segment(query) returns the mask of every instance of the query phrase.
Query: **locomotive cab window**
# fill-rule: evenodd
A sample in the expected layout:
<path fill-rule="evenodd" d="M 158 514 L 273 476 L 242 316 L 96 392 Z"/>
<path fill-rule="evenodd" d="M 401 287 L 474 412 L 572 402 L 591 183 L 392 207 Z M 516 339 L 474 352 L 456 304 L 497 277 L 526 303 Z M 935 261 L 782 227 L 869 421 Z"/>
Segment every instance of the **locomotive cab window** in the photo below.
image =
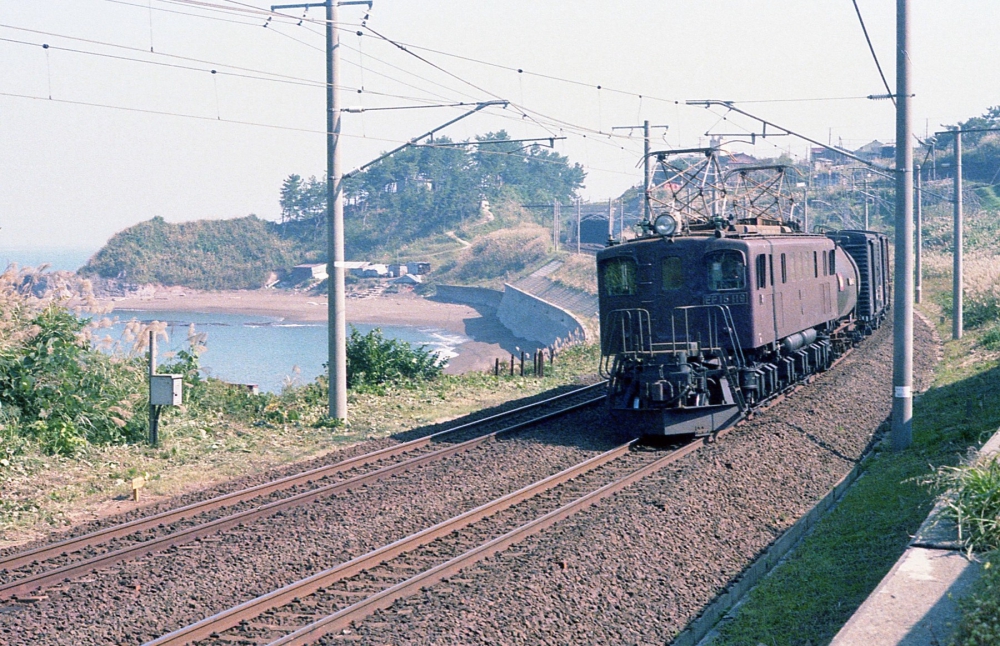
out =
<path fill-rule="evenodd" d="M 662 261 L 662 287 L 664 291 L 679 289 L 684 286 L 684 279 L 682 259 L 679 257 L 665 257 Z"/>
<path fill-rule="evenodd" d="M 637 276 L 637 266 L 635 261 L 629 258 L 616 258 L 605 262 L 602 268 L 602 277 L 606 296 L 627 296 L 636 294 Z"/>
<path fill-rule="evenodd" d="M 743 289 L 746 287 L 746 269 L 743 255 L 738 251 L 728 250 L 714 253 L 707 256 L 708 270 L 708 289 L 713 291 Z"/>

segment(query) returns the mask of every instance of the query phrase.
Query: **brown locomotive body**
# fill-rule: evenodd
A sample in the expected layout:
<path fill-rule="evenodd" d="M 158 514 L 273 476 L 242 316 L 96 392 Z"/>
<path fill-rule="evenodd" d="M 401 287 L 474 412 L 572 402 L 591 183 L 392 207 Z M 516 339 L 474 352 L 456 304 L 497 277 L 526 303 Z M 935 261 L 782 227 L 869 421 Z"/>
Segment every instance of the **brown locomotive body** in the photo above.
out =
<path fill-rule="evenodd" d="M 650 226 L 638 239 L 608 247 L 598 254 L 602 355 L 601 370 L 609 380 L 608 402 L 612 412 L 642 426 L 647 435 L 710 434 L 734 423 L 754 406 L 782 392 L 813 373 L 827 369 L 838 354 L 882 323 L 890 297 L 886 236 L 864 231 L 845 231 L 822 235 L 797 233 L 790 226 L 759 220 L 691 228 L 680 235 L 660 235 Z"/>

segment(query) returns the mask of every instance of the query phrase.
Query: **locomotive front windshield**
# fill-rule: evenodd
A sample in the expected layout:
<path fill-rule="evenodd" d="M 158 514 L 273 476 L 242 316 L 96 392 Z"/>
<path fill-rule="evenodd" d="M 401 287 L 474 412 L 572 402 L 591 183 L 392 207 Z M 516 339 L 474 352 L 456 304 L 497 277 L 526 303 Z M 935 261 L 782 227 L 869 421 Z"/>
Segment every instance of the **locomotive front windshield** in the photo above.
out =
<path fill-rule="evenodd" d="M 604 263 L 602 267 L 602 277 L 606 296 L 630 296 L 636 294 L 637 282 L 637 264 L 632 258 L 614 258 Z"/>
<path fill-rule="evenodd" d="M 676 290 L 685 287 L 683 265 L 681 257 L 669 256 L 662 259 L 662 287 L 664 291 Z"/>
<path fill-rule="evenodd" d="M 746 268 L 742 253 L 734 250 L 726 250 L 713 253 L 706 257 L 708 268 L 708 290 L 715 291 L 744 289 L 746 285 Z"/>

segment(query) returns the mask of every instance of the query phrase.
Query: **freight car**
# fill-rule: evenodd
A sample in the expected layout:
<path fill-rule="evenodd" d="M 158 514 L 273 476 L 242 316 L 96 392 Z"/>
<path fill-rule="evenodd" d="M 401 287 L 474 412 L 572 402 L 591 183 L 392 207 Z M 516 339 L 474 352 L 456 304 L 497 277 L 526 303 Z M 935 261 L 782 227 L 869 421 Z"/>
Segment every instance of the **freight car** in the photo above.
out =
<path fill-rule="evenodd" d="M 603 375 L 609 380 L 607 399 L 611 412 L 649 435 L 712 434 L 736 422 L 755 406 L 783 392 L 810 375 L 827 369 L 838 356 L 879 326 L 885 318 L 890 297 L 887 238 L 872 231 L 838 231 L 823 235 L 798 232 L 796 223 L 759 216 L 741 218 L 735 210 L 729 217 L 687 218 L 677 211 L 665 210 L 651 223 L 645 223 L 636 239 L 608 246 L 597 255 Z"/>

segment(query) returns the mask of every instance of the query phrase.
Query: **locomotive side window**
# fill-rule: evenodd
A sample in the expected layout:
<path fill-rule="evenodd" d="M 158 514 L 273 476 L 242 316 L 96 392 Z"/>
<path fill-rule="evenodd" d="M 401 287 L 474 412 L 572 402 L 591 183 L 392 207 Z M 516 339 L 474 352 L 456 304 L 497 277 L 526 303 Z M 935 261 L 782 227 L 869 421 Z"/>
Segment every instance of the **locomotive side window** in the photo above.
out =
<path fill-rule="evenodd" d="M 684 286 L 684 280 L 682 260 L 680 257 L 665 257 L 662 262 L 662 286 L 664 291 L 678 289 Z"/>
<path fill-rule="evenodd" d="M 708 267 L 708 289 L 713 291 L 724 290 L 743 289 L 746 285 L 746 270 L 742 253 L 735 251 L 722 251 L 711 254 L 707 257 Z"/>
<path fill-rule="evenodd" d="M 826 252 L 822 253 L 823 275 L 825 276 L 829 275 L 828 266 L 828 261 Z"/>
<path fill-rule="evenodd" d="M 814 251 L 813 254 L 813 258 L 814 278 L 818 278 L 819 274 L 818 252 Z"/>
<path fill-rule="evenodd" d="M 836 273 L 835 250 L 831 250 L 829 253 L 829 262 L 830 274 Z"/>
<path fill-rule="evenodd" d="M 782 253 L 780 257 L 781 281 L 783 284 L 787 282 L 787 271 L 786 254 Z"/>
<path fill-rule="evenodd" d="M 767 259 L 765 254 L 757 254 L 755 263 L 756 285 L 757 289 L 764 289 L 767 285 Z"/>
<path fill-rule="evenodd" d="M 636 262 L 629 258 L 615 258 L 604 263 L 602 271 L 605 293 L 609 296 L 636 295 L 637 269 Z"/>

